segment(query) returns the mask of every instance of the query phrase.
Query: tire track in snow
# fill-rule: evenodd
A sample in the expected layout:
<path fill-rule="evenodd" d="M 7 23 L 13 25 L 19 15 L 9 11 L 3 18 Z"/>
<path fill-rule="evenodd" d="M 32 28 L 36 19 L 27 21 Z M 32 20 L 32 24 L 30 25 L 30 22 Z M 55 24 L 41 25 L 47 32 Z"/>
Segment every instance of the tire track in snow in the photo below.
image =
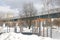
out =
<path fill-rule="evenodd" d="M 5 40 L 10 37 L 10 34 L 4 39 Z"/>

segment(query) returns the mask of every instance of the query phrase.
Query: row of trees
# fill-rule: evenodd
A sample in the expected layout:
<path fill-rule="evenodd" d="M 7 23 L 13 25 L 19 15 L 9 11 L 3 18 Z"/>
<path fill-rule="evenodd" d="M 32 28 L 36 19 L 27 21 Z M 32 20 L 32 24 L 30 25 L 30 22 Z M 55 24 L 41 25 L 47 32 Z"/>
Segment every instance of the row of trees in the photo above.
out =
<path fill-rule="evenodd" d="M 34 7 L 33 3 L 27 3 L 29 4 L 25 3 L 23 6 L 23 10 L 22 11 L 23 15 L 21 15 L 22 17 L 23 18 L 35 16 L 37 15 L 37 11 Z M 48 8 L 48 19 L 50 19 L 50 22 L 47 22 L 46 27 L 47 25 L 47 37 L 48 35 L 48 29 L 49 25 L 51 28 L 50 32 L 51 30 L 51 35 L 52 35 L 52 24 L 53 22 L 53 26 L 54 25 L 58 26 L 56 25 L 60 26 L 60 20 L 59 22 L 60 18 L 59 20 L 55 20 L 52 22 L 51 22 L 51 18 L 49 16 L 49 12 L 50 8 L 48 7 L 50 2 L 52 1 L 49 1 L 43 5 Z M 25 22 L 29 27 L 29 30 L 32 24 L 32 19 L 26 19 Z M 46 19 L 46 21 L 47 21 L 47 20 Z M 44 30 L 44 29 L 43 28 L 43 30 Z M 52 37 L 52 36 L 51 36 L 51 37 Z"/>
<path fill-rule="evenodd" d="M 59 30 L 60 24 L 60 18 L 58 18 L 53 21 L 53 25 L 57 26 Z"/>
<path fill-rule="evenodd" d="M 35 16 L 37 15 L 37 11 L 34 6 L 33 3 L 25 3 L 23 6 L 23 10 L 22 11 L 23 15 L 20 16 L 23 18 Z M 32 19 L 25 19 L 25 23 L 29 26 L 29 30 L 30 28 L 32 23 Z"/>

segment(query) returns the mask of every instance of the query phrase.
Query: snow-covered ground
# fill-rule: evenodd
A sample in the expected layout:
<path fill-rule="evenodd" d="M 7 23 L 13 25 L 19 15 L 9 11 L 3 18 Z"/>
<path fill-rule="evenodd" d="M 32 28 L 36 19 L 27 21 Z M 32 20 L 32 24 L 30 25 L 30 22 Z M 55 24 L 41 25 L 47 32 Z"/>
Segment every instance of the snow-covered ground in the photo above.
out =
<path fill-rule="evenodd" d="M 0 35 L 0 40 L 60 40 L 60 29 L 58 30 L 57 29 L 54 29 L 52 30 L 52 38 L 49 38 L 49 37 L 42 37 L 42 36 L 38 36 L 33 34 L 33 35 L 24 35 L 20 33 L 14 33 L 15 28 L 11 28 L 9 29 L 9 27 L 8 28 L 9 33 L 7 33 L 7 27 L 4 27 L 4 28 L 0 27 L 0 31 L 5 33 L 4 33 Z M 32 28 L 31 29 L 28 29 L 28 28 L 23 28 L 23 32 L 32 32 Z M 19 29 L 17 30 L 19 32 L 21 30 L 18 28 L 17 29 Z M 1 31 L 1 28 L 3 31 Z M 45 30 L 46 30 L 46 27 Z M 46 31 L 45 31 L 46 34 Z M 42 28 L 43 29 L 43 28 Z M 10 31 L 9 30 L 10 30 Z M 30 30 L 31 30 L 31 31 Z M 46 35 L 45 35 L 46 36 Z"/>
<path fill-rule="evenodd" d="M 60 30 L 54 29 L 53 29 L 52 33 L 52 37 L 55 39 L 60 39 Z"/>
<path fill-rule="evenodd" d="M 1 35 L 0 36 L 0 40 L 57 40 L 59 39 L 54 39 L 47 37 L 43 37 L 35 35 L 24 35 L 20 33 L 17 33 L 12 32 L 8 33 L 4 33 Z"/>

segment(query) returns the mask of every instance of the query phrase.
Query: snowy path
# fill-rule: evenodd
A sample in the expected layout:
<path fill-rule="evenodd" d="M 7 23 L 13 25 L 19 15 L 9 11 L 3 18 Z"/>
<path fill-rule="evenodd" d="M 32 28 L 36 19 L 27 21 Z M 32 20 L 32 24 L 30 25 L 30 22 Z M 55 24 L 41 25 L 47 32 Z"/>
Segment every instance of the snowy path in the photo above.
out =
<path fill-rule="evenodd" d="M 10 34 L 4 39 L 4 40 L 8 39 L 10 36 Z"/>
<path fill-rule="evenodd" d="M 45 37 L 38 36 L 33 34 L 34 35 L 24 35 L 20 33 L 15 33 L 13 32 L 14 30 L 12 27 L 13 31 L 11 29 L 10 31 L 12 32 L 9 33 L 4 33 L 1 35 L 0 36 L 0 40 L 60 40 L 60 31 L 58 29 L 56 32 L 56 29 L 54 29 L 52 35 L 53 33 L 53 38 Z M 27 30 L 29 31 L 28 28 Z M 26 29 L 25 30 L 26 32 Z"/>

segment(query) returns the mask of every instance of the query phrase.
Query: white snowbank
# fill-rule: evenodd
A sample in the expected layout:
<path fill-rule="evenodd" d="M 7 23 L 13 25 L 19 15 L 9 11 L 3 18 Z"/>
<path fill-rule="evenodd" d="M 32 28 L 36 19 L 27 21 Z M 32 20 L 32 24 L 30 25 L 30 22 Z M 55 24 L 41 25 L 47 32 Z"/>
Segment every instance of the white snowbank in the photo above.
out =
<path fill-rule="evenodd" d="M 5 33 L 1 35 L 0 36 L 0 40 L 56 40 L 48 37 L 43 37 L 35 35 L 24 35 L 20 33 L 16 33 L 10 32 L 12 33 Z"/>
<path fill-rule="evenodd" d="M 23 32 L 32 32 L 32 28 L 29 29 L 28 26 L 27 28 L 23 28 Z"/>

